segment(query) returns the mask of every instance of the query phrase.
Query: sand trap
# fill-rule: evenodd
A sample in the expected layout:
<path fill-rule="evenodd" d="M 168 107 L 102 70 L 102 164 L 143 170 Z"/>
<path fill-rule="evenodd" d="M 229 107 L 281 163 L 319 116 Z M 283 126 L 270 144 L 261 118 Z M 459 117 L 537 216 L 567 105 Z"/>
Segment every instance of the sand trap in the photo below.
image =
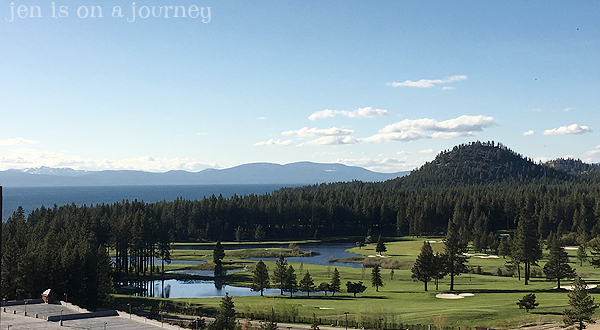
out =
<path fill-rule="evenodd" d="M 368 255 L 369 258 L 374 258 L 379 257 L 384 258 L 388 258 L 391 256 L 382 255 L 376 254 L 378 255 Z"/>
<path fill-rule="evenodd" d="M 480 253 L 463 253 L 464 256 L 471 257 L 479 258 L 484 259 L 499 259 L 499 257 L 495 255 L 491 255 Z"/>
<path fill-rule="evenodd" d="M 572 291 L 574 287 L 572 286 L 562 286 L 559 288 L 567 290 Z M 597 288 L 597 285 L 593 284 L 594 285 L 587 285 L 586 288 L 588 290 L 592 289 Z M 553 289 L 558 289 L 558 287 L 554 287 Z"/>
<path fill-rule="evenodd" d="M 443 241 L 429 240 L 425 242 L 429 243 L 443 243 Z"/>
<path fill-rule="evenodd" d="M 462 293 L 460 294 L 436 294 L 435 296 L 436 298 L 445 299 L 462 299 L 466 297 L 473 296 L 475 295 L 472 293 Z"/>
<path fill-rule="evenodd" d="M 568 247 L 564 247 L 564 250 L 578 250 L 579 248 L 580 247 L 566 246 Z"/>
<path fill-rule="evenodd" d="M 335 308 L 321 307 L 317 307 L 318 309 L 323 310 L 330 310 Z"/>

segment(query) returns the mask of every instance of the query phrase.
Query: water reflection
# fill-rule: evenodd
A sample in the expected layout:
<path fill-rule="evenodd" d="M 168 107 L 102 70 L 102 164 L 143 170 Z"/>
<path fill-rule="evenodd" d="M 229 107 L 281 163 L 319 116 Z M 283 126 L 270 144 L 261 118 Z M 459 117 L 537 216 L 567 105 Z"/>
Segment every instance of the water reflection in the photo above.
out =
<path fill-rule="evenodd" d="M 250 288 L 233 286 L 211 280 L 180 280 L 171 279 L 167 280 L 160 280 L 146 281 L 137 283 L 136 287 L 140 289 L 138 296 L 143 296 L 165 298 L 188 298 L 203 297 L 207 298 L 212 297 L 224 297 L 226 292 L 231 296 L 253 296 L 260 295 L 260 291 L 252 291 Z M 264 295 L 274 295 L 280 293 L 280 289 L 264 289 Z"/>

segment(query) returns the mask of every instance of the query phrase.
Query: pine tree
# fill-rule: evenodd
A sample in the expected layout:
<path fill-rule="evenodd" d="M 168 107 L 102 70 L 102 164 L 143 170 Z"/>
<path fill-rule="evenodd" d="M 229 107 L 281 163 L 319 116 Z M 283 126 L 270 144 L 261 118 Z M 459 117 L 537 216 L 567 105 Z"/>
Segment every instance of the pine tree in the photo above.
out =
<path fill-rule="evenodd" d="M 424 283 L 424 290 L 427 291 L 427 283 L 433 279 L 436 274 L 436 260 L 433 251 L 429 242 L 424 242 L 424 243 L 421 249 L 421 252 L 417 258 L 411 270 L 412 274 L 411 278 L 415 281 L 420 281 Z"/>
<path fill-rule="evenodd" d="M 268 269 L 264 262 L 261 259 L 256 265 L 256 267 L 253 273 L 253 282 L 251 290 L 255 291 L 260 291 L 262 297 L 265 288 L 269 288 L 270 283 L 269 278 Z"/>
<path fill-rule="evenodd" d="M 584 280 L 577 276 L 573 284 L 573 290 L 569 292 L 568 296 L 569 298 L 569 304 L 572 308 L 564 310 L 564 316 L 563 320 L 566 325 L 572 325 L 578 323 L 578 329 L 581 330 L 586 328 L 583 322 L 596 323 L 592 318 L 593 313 L 598 307 L 598 305 L 594 303 L 594 298 L 588 295 L 587 286 Z"/>
<path fill-rule="evenodd" d="M 467 258 L 463 255 L 467 252 L 467 247 L 461 239 L 457 231 L 456 226 L 453 221 L 449 221 L 446 237 L 444 241 L 445 247 L 444 257 L 445 259 L 446 272 L 450 275 L 450 290 L 454 291 L 454 277 L 459 275 L 468 271 L 466 264 Z"/>
<path fill-rule="evenodd" d="M 568 255 L 559 240 L 555 240 L 550 248 L 549 259 L 543 269 L 547 279 L 550 280 L 557 280 L 557 288 L 560 289 L 560 280 L 563 278 L 572 278 L 576 276 L 575 272 L 568 263 L 569 259 Z"/>
<path fill-rule="evenodd" d="M 273 279 L 277 286 L 277 288 L 280 288 L 280 294 L 283 295 L 283 292 L 285 288 L 287 269 L 288 269 L 288 265 L 283 256 L 284 255 L 280 255 L 279 259 L 276 262 L 276 267 L 274 271 Z"/>
<path fill-rule="evenodd" d="M 224 271 L 222 260 L 225 256 L 224 248 L 220 241 L 218 241 L 215 246 L 213 250 L 213 254 L 214 270 L 214 276 L 217 277 L 221 277 L 225 275 L 225 269 Z"/>
<path fill-rule="evenodd" d="M 332 292 L 332 296 L 334 296 L 336 292 L 340 292 L 341 286 L 340 275 L 338 270 L 336 269 L 338 268 L 334 268 L 334 270 L 329 288 L 329 292 L 330 290 Z"/>
<path fill-rule="evenodd" d="M 315 291 L 315 287 L 314 282 L 311 275 L 310 274 L 308 270 L 300 281 L 299 286 L 301 290 L 307 292 L 307 297 L 310 297 L 310 292 L 314 292 Z"/>
<path fill-rule="evenodd" d="M 376 251 L 378 254 L 382 254 L 382 253 L 387 251 L 387 249 L 383 240 L 380 234 L 379 236 L 376 247 Z"/>
<path fill-rule="evenodd" d="M 537 230 L 537 225 L 532 217 L 530 216 L 527 205 L 521 210 L 521 212 L 513 245 L 513 254 L 515 261 L 524 264 L 524 271 L 525 285 L 528 285 L 530 276 L 530 270 L 532 265 L 537 265 L 537 261 L 542 257 L 542 252 L 539 244 Z"/>
<path fill-rule="evenodd" d="M 214 321 L 209 325 L 209 330 L 235 330 L 236 322 L 234 304 L 232 298 L 226 292 L 226 296 L 222 298 L 221 304 Z"/>
<path fill-rule="evenodd" d="M 330 292 L 331 290 L 331 285 L 329 283 L 325 282 L 321 282 L 318 287 L 318 291 L 323 291 L 325 295 L 326 296 L 327 296 L 327 292 Z"/>
<path fill-rule="evenodd" d="M 434 274 L 433 276 L 434 282 L 436 286 L 436 290 L 438 290 L 439 283 L 439 279 L 440 280 L 447 275 L 447 267 L 445 263 L 446 259 L 444 255 L 437 252 L 436 253 L 434 257 Z"/>
<path fill-rule="evenodd" d="M 376 291 L 378 292 L 379 287 L 383 287 L 384 286 L 381 273 L 380 267 L 379 265 L 375 265 L 372 270 L 371 278 L 372 286 L 376 287 Z"/>
<path fill-rule="evenodd" d="M 298 285 L 297 278 L 295 273 L 295 269 L 290 265 L 287 269 L 285 273 L 284 284 L 284 290 L 289 292 L 290 293 L 290 297 L 292 297 L 294 293 L 298 291 Z"/>

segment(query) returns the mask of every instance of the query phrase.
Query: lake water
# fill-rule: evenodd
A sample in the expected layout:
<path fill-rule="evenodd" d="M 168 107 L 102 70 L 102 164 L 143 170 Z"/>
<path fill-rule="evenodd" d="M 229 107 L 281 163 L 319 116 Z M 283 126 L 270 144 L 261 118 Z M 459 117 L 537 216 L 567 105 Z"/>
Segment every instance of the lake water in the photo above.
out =
<path fill-rule="evenodd" d="M 197 200 L 214 195 L 228 198 L 236 194 L 240 196 L 252 194 L 259 195 L 272 192 L 285 186 L 270 184 L 265 185 L 249 184 L 247 185 L 204 185 L 152 186 L 68 187 L 3 187 L 3 198 L 2 221 L 6 221 L 18 207 L 22 206 L 27 214 L 42 206 L 51 207 L 55 204 L 59 206 L 74 203 L 79 206 L 85 205 L 110 204 L 124 200 L 136 200 L 151 203 L 164 200 L 171 201 L 180 197 L 190 200 Z"/>

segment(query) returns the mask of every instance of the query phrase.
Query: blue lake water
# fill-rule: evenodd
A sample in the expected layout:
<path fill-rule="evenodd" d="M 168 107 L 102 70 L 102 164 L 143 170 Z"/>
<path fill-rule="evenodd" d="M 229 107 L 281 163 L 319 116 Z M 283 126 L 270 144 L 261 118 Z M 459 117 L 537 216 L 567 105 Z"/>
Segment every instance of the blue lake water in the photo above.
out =
<path fill-rule="evenodd" d="M 249 288 L 243 287 L 238 287 L 225 284 L 219 287 L 215 285 L 214 281 L 210 280 L 158 280 L 145 282 L 145 291 L 140 295 L 145 296 L 169 298 L 188 298 L 201 297 L 205 298 L 216 297 L 223 297 L 227 293 L 231 296 L 253 296 L 260 295 L 260 291 L 253 291 Z M 280 289 L 264 289 L 264 295 L 271 295 L 280 294 Z"/>
<path fill-rule="evenodd" d="M 3 187 L 3 198 L 2 221 L 6 221 L 18 207 L 22 206 L 27 214 L 42 206 L 51 207 L 55 204 L 59 206 L 73 203 L 79 206 L 84 205 L 110 204 L 124 200 L 136 200 L 151 203 L 164 200 L 171 201 L 180 197 L 190 200 L 198 200 L 212 195 L 230 197 L 236 194 L 240 196 L 253 194 L 259 195 L 272 192 L 285 186 L 270 184 L 265 185 L 250 184 L 246 185 L 204 185 L 152 186 L 120 186 L 72 187 Z"/>

